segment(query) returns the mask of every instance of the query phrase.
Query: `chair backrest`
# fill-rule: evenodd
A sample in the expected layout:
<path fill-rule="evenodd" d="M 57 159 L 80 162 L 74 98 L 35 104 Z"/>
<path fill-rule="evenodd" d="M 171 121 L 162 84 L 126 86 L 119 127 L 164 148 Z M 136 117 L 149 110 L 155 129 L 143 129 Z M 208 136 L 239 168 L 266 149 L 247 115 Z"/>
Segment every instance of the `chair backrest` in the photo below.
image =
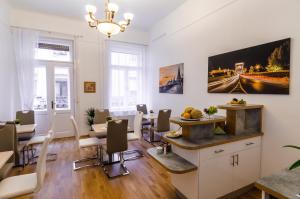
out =
<path fill-rule="evenodd" d="M 169 131 L 170 129 L 170 125 L 169 118 L 170 120 L 171 110 L 169 109 L 165 109 L 163 110 L 159 110 L 159 112 L 157 122 L 157 130 L 158 132 L 162 132 Z"/>
<path fill-rule="evenodd" d="M 128 148 L 127 132 L 128 128 L 128 120 L 124 120 L 113 120 L 108 122 L 107 133 L 107 137 L 106 141 L 107 147 L 107 153 L 110 154 L 118 152 L 126 151 Z"/>
<path fill-rule="evenodd" d="M 106 118 L 109 117 L 110 113 L 109 115 L 109 110 L 107 109 L 100 110 L 96 109 L 95 111 L 94 124 L 102 124 L 106 123 Z"/>
<path fill-rule="evenodd" d="M 18 145 L 16 132 L 16 128 L 14 122 L 9 122 L 4 125 L 5 126 L 0 126 L 0 151 L 14 151 L 15 159 L 15 164 L 18 164 L 19 158 Z"/>
<path fill-rule="evenodd" d="M 141 136 L 142 124 L 143 116 L 143 112 L 141 112 L 137 111 L 134 119 L 134 134 L 137 135 L 140 139 L 142 135 Z"/>
<path fill-rule="evenodd" d="M 75 122 L 75 118 L 72 116 L 70 116 L 70 119 L 73 125 L 74 129 L 75 137 L 77 141 L 78 142 L 79 142 L 80 136 L 79 130 L 76 120 Z"/>
<path fill-rule="evenodd" d="M 37 163 L 36 171 L 37 175 L 37 186 L 34 191 L 34 192 L 38 192 L 41 188 L 43 184 L 46 173 L 46 164 L 47 156 L 48 146 L 50 141 L 49 137 L 48 139 L 47 137 L 43 143 L 42 147 Z"/>
<path fill-rule="evenodd" d="M 30 110 L 26 111 L 17 111 L 16 114 L 16 119 L 18 119 L 21 125 L 34 124 L 35 124 L 34 112 L 33 110 Z"/>
<path fill-rule="evenodd" d="M 147 108 L 146 104 L 138 104 L 137 106 L 136 104 L 137 110 L 137 111 L 142 112 L 144 114 L 148 114 Z"/>

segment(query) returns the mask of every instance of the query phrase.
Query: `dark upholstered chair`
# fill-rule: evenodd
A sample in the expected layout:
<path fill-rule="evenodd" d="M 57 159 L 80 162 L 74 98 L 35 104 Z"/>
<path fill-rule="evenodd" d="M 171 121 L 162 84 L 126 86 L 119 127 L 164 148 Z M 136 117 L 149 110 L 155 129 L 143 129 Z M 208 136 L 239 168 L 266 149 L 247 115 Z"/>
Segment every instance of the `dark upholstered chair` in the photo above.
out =
<path fill-rule="evenodd" d="M 129 172 L 126 167 L 124 163 L 124 153 L 128 148 L 127 132 L 128 128 L 128 120 L 113 120 L 108 122 L 107 132 L 106 145 L 102 146 L 101 157 L 102 163 L 104 163 L 103 160 L 103 150 L 107 153 L 109 157 L 112 157 L 115 153 L 119 153 L 119 161 L 115 162 L 111 162 L 111 158 L 107 164 L 111 164 L 120 163 L 120 165 L 124 172 L 116 174 L 117 175 L 110 175 L 106 167 L 107 166 L 104 166 L 104 170 L 107 175 L 109 178 L 121 176 L 129 174 Z"/>
<path fill-rule="evenodd" d="M 17 111 L 16 114 L 16 119 L 19 120 L 20 125 L 36 124 L 35 123 L 35 119 L 34 112 L 33 110 L 29 110 L 27 111 Z M 29 140 L 33 137 L 34 133 L 34 132 L 30 133 L 23 133 L 19 135 L 18 136 L 18 141 L 25 141 Z"/>
<path fill-rule="evenodd" d="M 151 140 L 154 140 L 154 134 L 157 133 L 159 133 L 161 137 L 162 135 L 162 134 L 168 131 L 170 131 L 170 124 L 169 120 L 171 115 L 171 110 L 169 109 L 163 109 L 165 110 L 160 110 L 158 116 L 157 122 L 157 126 L 153 128 L 151 128 L 150 132 L 150 136 L 152 136 Z M 160 141 L 159 139 L 158 141 Z"/>
<path fill-rule="evenodd" d="M 109 117 L 110 116 L 109 111 L 108 109 L 98 110 L 97 108 L 95 111 L 94 124 L 102 124 L 106 123 L 107 117 Z"/>
<path fill-rule="evenodd" d="M 147 108 L 146 104 L 138 104 L 137 106 L 136 104 L 137 110 L 137 111 L 142 112 L 144 114 L 148 114 Z"/>

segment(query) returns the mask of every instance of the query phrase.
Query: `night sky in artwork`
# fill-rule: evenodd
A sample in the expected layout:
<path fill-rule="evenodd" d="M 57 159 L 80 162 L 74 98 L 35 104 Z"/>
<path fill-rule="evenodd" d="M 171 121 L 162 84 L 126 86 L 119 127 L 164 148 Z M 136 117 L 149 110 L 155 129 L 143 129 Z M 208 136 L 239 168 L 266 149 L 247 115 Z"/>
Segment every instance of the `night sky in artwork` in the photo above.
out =
<path fill-rule="evenodd" d="M 286 49 L 286 54 L 289 57 L 285 57 L 285 59 L 287 64 L 285 67 L 289 68 L 289 62 L 290 56 L 289 58 L 290 50 L 290 39 L 283 39 L 285 40 L 281 40 L 248 48 L 243 49 L 214 56 L 209 57 L 208 59 L 209 71 L 217 69 L 220 67 L 223 68 L 229 68 L 234 69 L 236 63 L 243 62 L 245 63 L 245 67 L 253 66 L 257 64 L 259 64 L 265 67 L 268 63 L 268 58 L 274 50 L 274 49 L 279 47 L 285 43 Z"/>

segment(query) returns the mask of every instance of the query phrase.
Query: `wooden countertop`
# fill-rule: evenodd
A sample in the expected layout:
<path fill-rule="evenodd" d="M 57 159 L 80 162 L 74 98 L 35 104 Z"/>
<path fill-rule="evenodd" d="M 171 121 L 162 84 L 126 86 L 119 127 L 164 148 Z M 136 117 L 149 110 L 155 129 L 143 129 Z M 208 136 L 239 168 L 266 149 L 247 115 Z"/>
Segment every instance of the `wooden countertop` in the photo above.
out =
<path fill-rule="evenodd" d="M 167 153 L 166 155 L 162 154 L 157 154 L 156 148 L 149 148 L 147 151 L 148 154 L 162 166 L 167 170 L 172 173 L 178 174 L 182 174 L 190 172 L 197 170 L 197 166 L 196 166 L 180 156 L 172 152 Z"/>
<path fill-rule="evenodd" d="M 219 105 L 216 107 L 220 109 L 231 110 L 239 110 L 254 109 L 259 109 L 264 107 L 264 105 L 247 104 L 245 105 L 235 105 L 227 104 L 225 105 Z"/>
<path fill-rule="evenodd" d="M 255 186 L 265 192 L 272 195 L 273 196 L 280 199 L 298 199 L 300 198 L 296 196 L 296 194 L 300 194 L 300 168 L 289 171 L 290 170 L 284 170 L 276 174 L 262 178 L 255 183 Z"/>
<path fill-rule="evenodd" d="M 226 121 L 226 117 L 222 116 L 220 116 L 214 115 L 216 116 L 212 116 L 209 120 L 209 118 L 202 118 L 198 121 L 189 121 L 183 120 L 179 117 L 176 117 L 170 118 L 170 122 L 173 123 L 177 124 L 181 126 L 186 126 L 199 125 L 215 123 L 224 122 Z"/>
<path fill-rule="evenodd" d="M 191 150 L 196 150 L 214 146 L 220 145 L 237 141 L 255 137 L 262 136 L 263 134 L 262 132 L 258 133 L 257 132 L 255 133 L 247 133 L 240 135 L 216 135 L 212 138 L 210 138 L 200 139 L 196 141 L 192 141 L 184 138 L 183 137 L 177 138 L 169 138 L 165 136 L 162 137 L 163 140 L 184 149 Z"/>

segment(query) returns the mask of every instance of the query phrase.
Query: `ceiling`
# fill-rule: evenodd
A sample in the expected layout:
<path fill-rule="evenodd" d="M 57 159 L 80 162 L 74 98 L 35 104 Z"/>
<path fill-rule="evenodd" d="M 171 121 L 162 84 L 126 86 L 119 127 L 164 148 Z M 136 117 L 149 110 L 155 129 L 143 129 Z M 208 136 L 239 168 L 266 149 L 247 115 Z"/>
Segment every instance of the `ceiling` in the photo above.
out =
<path fill-rule="evenodd" d="M 136 29 L 147 31 L 157 22 L 162 18 L 166 16 L 183 3 L 186 0 L 112 0 L 110 1 L 119 5 L 119 12 L 117 15 L 117 20 L 121 20 L 124 12 L 131 12 L 136 16 L 132 22 L 132 27 Z M 85 4 L 92 4 L 97 6 L 97 17 L 103 17 L 103 12 L 104 0 L 10 0 L 13 7 L 26 10 L 44 13 L 66 17 L 75 19 L 84 20 L 85 10 Z"/>

